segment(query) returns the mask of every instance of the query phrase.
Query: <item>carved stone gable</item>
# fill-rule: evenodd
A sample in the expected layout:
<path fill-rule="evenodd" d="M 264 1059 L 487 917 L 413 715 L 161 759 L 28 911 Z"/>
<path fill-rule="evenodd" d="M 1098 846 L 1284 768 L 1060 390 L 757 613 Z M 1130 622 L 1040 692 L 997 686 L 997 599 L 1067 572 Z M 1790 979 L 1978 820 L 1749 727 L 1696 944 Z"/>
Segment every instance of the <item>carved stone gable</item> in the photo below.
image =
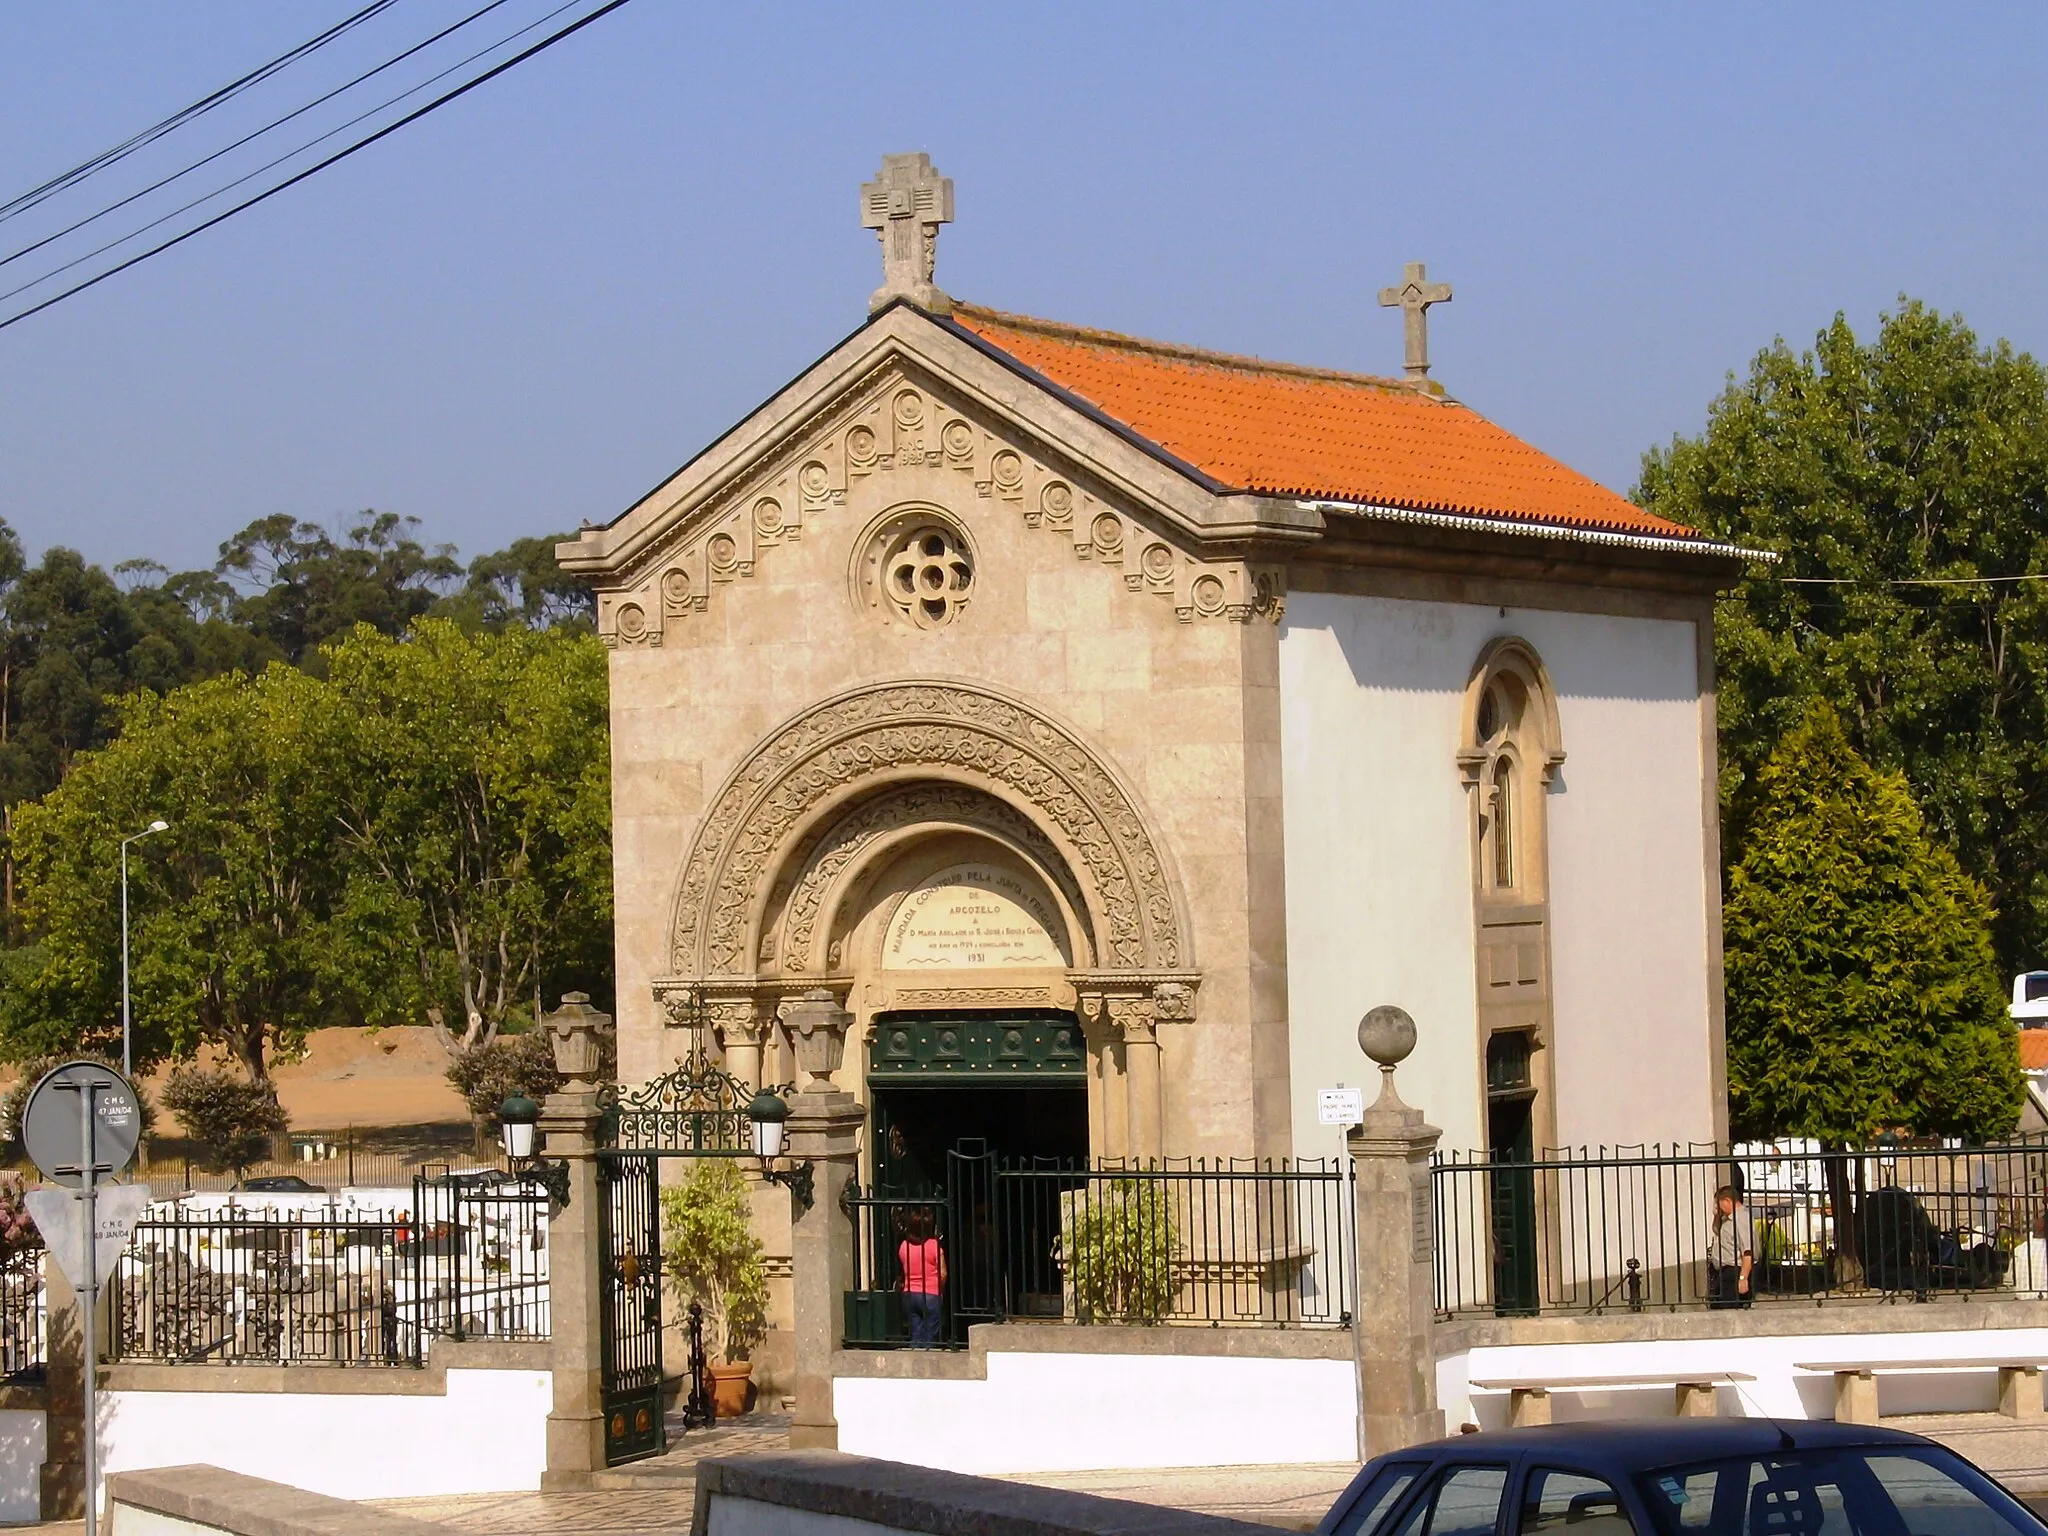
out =
<path fill-rule="evenodd" d="M 1280 568 L 1226 558 L 1206 559 L 1096 491 L 1083 471 L 1019 441 L 993 415 L 952 400 L 898 365 L 884 369 L 813 425 L 772 448 L 744 480 L 680 517 L 674 529 L 615 587 L 598 593 L 598 633 L 611 646 L 660 645 L 668 629 L 705 610 L 719 588 L 750 579 L 781 545 L 848 521 L 848 495 L 865 483 L 912 468 L 941 468 L 958 476 L 967 506 L 1018 518 L 1024 526 L 1065 542 L 1075 558 L 1111 568 L 1128 591 L 1166 602 L 1182 621 L 1278 619 L 1285 601 Z"/>

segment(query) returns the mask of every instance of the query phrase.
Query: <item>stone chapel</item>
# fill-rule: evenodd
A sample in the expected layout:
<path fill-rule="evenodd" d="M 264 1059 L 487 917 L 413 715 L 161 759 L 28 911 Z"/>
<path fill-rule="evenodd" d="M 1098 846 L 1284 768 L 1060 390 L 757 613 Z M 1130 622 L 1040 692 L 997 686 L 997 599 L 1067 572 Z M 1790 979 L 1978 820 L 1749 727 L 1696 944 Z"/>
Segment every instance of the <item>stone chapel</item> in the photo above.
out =
<path fill-rule="evenodd" d="M 923 154 L 888 157 L 860 203 L 885 257 L 866 323 L 616 519 L 558 547 L 560 563 L 596 588 L 598 631 L 611 651 L 620 1080 L 640 1082 L 671 1067 L 700 1028 L 748 1083 L 790 1081 L 782 1010 L 820 987 L 856 1016 L 838 1083 L 869 1107 L 863 1179 L 914 1178 L 965 1137 L 1014 1158 L 1334 1157 L 1340 1131 L 1318 1122 L 1318 1089 L 1365 1083 L 1354 1027 L 1369 1006 L 1399 1003 L 1421 1029 L 1400 1085 L 1456 1150 L 1725 1140 L 1712 607 L 1743 553 L 1651 515 L 1493 424 L 1429 377 L 1426 310 L 1451 296 L 1416 265 L 1380 298 L 1407 322 L 1406 376 L 1372 377 L 1226 355 L 957 302 L 934 284 L 936 242 L 954 195 Z"/>

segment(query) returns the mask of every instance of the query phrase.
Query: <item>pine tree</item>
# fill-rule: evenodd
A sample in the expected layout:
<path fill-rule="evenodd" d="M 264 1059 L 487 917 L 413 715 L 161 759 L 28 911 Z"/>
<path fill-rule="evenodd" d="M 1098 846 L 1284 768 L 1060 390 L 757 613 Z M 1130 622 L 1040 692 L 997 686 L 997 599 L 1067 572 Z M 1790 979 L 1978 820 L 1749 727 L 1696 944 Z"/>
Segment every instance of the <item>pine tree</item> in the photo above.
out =
<path fill-rule="evenodd" d="M 1992 906 L 1987 893 L 1929 833 L 1902 775 L 1877 771 L 1854 750 L 1834 710 L 1817 702 L 1786 734 L 1759 774 L 1757 803 L 1741 859 L 1732 872 L 1725 915 L 1730 1113 L 1737 1138 L 1800 1134 L 1833 1143 L 1859 1143 L 1886 1129 L 1987 1139 L 2013 1130 L 2024 1094 L 1991 942 Z"/>

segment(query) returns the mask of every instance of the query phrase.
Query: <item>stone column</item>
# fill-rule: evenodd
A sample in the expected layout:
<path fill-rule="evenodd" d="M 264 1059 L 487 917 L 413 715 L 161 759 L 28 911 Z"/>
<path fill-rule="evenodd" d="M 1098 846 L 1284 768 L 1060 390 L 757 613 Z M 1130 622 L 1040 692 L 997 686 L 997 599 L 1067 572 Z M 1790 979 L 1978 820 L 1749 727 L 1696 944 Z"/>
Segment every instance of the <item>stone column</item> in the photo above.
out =
<path fill-rule="evenodd" d="M 606 1466 L 603 1407 L 598 1202 L 602 1197 L 596 1154 L 601 1113 L 598 1094 L 599 1032 L 612 1021 L 589 1004 L 585 993 L 565 994 L 560 1011 L 543 1016 L 558 1070 L 568 1081 L 545 1099 L 538 1124 L 544 1156 L 564 1160 L 570 1172 L 568 1205 L 551 1212 L 548 1235 L 551 1338 L 552 1404 L 546 1427 L 546 1463 L 541 1485 L 548 1490 L 588 1488 L 592 1475 Z"/>
<path fill-rule="evenodd" d="M 45 1393 L 47 1448 L 41 1482 L 41 1512 L 44 1520 L 83 1520 L 84 1508 L 83 1392 L 84 1388 L 83 1333 L 79 1298 L 54 1256 L 46 1251 L 42 1261 L 46 1296 L 47 1330 Z"/>
<path fill-rule="evenodd" d="M 1128 1146 L 1130 1157 L 1142 1162 L 1156 1161 L 1163 1156 L 1160 1051 L 1150 999 L 1112 1002 L 1124 1048 L 1128 1105 Z"/>
<path fill-rule="evenodd" d="M 792 1252 L 795 1337 L 794 1412 L 789 1441 L 792 1449 L 837 1449 L 838 1428 L 833 1409 L 832 1358 L 841 1340 L 845 1293 L 852 1287 L 854 1231 L 839 1203 L 857 1168 L 860 1129 L 866 1115 L 856 1099 L 833 1084 L 852 1019 L 828 989 L 813 989 L 787 1008 L 784 1016 L 804 1079 L 787 1123 L 787 1153 L 793 1164 L 812 1163 L 812 1202 L 807 1209 L 792 1195 Z"/>
<path fill-rule="evenodd" d="M 1381 1007 L 1368 1013 L 1358 1029 L 1361 1047 L 1380 1067 L 1383 1089 L 1348 1139 L 1355 1172 L 1358 1293 L 1353 1325 L 1358 1329 L 1359 1401 L 1367 1457 L 1443 1436 L 1445 1420 L 1436 1400 L 1434 1333 L 1434 1221 L 1429 1162 L 1441 1132 L 1399 1098 L 1393 1083 L 1394 1066 L 1409 1054 L 1415 1042 L 1415 1023 L 1399 1008 Z"/>

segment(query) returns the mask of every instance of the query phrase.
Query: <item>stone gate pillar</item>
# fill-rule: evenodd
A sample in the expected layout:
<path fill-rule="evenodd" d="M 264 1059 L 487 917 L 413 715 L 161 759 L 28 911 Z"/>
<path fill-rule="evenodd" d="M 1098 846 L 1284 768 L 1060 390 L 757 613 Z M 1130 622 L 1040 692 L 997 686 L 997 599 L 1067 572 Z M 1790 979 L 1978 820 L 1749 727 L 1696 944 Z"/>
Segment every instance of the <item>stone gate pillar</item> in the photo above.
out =
<path fill-rule="evenodd" d="M 543 1489 L 588 1488 L 592 1474 L 606 1466 L 602 1387 L 598 1207 L 601 1186 L 597 1175 L 599 1032 L 612 1022 L 580 992 L 564 995 L 560 1011 L 543 1016 L 558 1071 L 568 1080 L 544 1100 L 538 1126 L 545 1156 L 563 1160 L 569 1169 L 568 1204 L 551 1212 L 547 1246 L 550 1295 L 552 1404 L 546 1427 L 546 1464 L 542 1480 Z"/>
<path fill-rule="evenodd" d="M 1442 1131 L 1425 1123 L 1422 1112 L 1403 1103 L 1393 1087 L 1394 1066 L 1412 1051 L 1416 1037 L 1414 1021 L 1400 1008 L 1382 1006 L 1369 1012 L 1359 1026 L 1359 1043 L 1383 1074 L 1380 1095 L 1347 1138 L 1355 1174 L 1357 1268 L 1358 1390 L 1367 1457 L 1442 1437 L 1445 1419 L 1437 1403 L 1435 1379 L 1434 1217 L 1429 1162 Z"/>
<path fill-rule="evenodd" d="M 837 1449 L 838 1429 L 832 1401 L 832 1358 L 840 1343 L 845 1294 L 852 1285 L 854 1231 L 839 1202 L 857 1167 L 860 1128 L 865 1117 L 859 1102 L 830 1081 L 841 1061 L 852 1017 L 827 989 L 813 989 L 786 1010 L 785 1021 L 805 1080 L 790 1109 L 787 1152 L 793 1164 L 812 1163 L 812 1199 L 808 1208 L 792 1193 L 792 1256 L 795 1339 L 794 1412 L 789 1444 L 794 1449 Z"/>

